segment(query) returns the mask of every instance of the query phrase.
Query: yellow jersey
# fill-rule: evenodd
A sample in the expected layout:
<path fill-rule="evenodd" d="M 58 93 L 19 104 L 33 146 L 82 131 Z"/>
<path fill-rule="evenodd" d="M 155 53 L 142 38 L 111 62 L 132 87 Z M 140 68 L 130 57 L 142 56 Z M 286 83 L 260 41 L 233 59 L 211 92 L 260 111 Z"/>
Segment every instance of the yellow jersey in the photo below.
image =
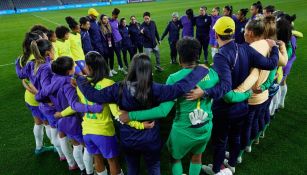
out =
<path fill-rule="evenodd" d="M 72 57 L 70 46 L 70 41 L 68 40 L 62 41 L 64 40 L 58 40 L 55 42 L 55 46 L 56 50 L 54 51 L 58 51 L 54 54 L 57 55 L 59 57 L 63 56 L 67 56 Z"/>
<path fill-rule="evenodd" d="M 109 103 L 111 104 L 103 104 L 103 111 L 100 113 L 85 113 L 83 118 L 82 127 L 83 132 L 82 130 L 83 135 L 90 134 L 108 136 L 114 136 L 115 134 L 115 130 L 112 118 L 111 117 L 111 112 L 117 119 L 120 114 L 118 105 L 113 103 Z M 115 82 L 112 80 L 104 78 L 104 79 L 97 83 L 95 86 L 96 89 L 100 90 L 106 87 L 113 85 Z M 94 103 L 87 100 L 79 89 L 78 87 L 77 89 L 77 93 L 79 97 L 81 103 L 89 105 L 95 104 Z M 135 121 L 133 121 L 128 123 L 129 126 L 134 127 L 137 129 L 144 129 L 144 125 L 142 123 Z"/>
<path fill-rule="evenodd" d="M 71 33 L 69 36 L 70 48 L 72 56 L 72 57 L 74 61 L 85 60 L 85 56 L 82 48 L 81 37 L 82 36 L 78 33 L 74 34 L 75 33 Z"/>
<path fill-rule="evenodd" d="M 35 99 L 35 95 L 30 92 L 31 91 L 25 90 L 24 99 L 25 97 L 25 102 L 31 106 L 39 106 L 39 101 L 38 103 Z M 33 54 L 31 54 L 29 58 L 28 62 L 31 61 L 35 59 Z M 31 82 L 27 80 L 26 81 L 29 85 Z"/>

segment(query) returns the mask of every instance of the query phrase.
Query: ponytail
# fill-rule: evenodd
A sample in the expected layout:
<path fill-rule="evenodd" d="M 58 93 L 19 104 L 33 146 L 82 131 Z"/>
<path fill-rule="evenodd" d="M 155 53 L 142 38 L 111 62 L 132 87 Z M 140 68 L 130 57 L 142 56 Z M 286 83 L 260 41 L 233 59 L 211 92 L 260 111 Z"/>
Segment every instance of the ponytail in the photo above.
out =
<path fill-rule="evenodd" d="M 258 1 L 251 6 L 253 6 L 258 9 L 258 13 L 261 14 L 262 14 L 263 10 L 262 3 L 259 1 Z"/>
<path fill-rule="evenodd" d="M 31 32 L 27 33 L 26 34 L 24 40 L 22 44 L 23 54 L 22 54 L 20 62 L 22 67 L 26 65 L 27 61 L 28 61 L 31 54 L 31 50 L 30 48 L 31 42 L 36 40 L 40 39 L 40 36 L 38 34 Z"/>
<path fill-rule="evenodd" d="M 40 39 L 36 41 L 32 41 L 30 46 L 32 54 L 33 54 L 35 58 L 35 62 L 34 73 L 36 73 L 40 65 L 45 63 L 46 62 L 45 58 L 46 54 L 47 51 L 51 51 L 52 50 L 52 46 L 51 42 L 45 39 Z"/>
<path fill-rule="evenodd" d="M 229 10 L 229 15 L 227 16 L 232 17 L 233 11 L 233 7 L 231 5 L 227 5 L 224 7 L 228 12 Z"/>

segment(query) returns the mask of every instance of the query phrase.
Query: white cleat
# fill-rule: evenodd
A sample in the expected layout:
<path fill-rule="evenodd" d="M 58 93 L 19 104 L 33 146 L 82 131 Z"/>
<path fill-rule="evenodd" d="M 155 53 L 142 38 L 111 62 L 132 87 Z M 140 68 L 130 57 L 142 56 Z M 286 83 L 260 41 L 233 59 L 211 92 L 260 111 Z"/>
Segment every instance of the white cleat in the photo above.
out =
<path fill-rule="evenodd" d="M 111 71 L 113 75 L 115 75 L 119 72 L 116 72 L 113 68 Z"/>
<path fill-rule="evenodd" d="M 215 174 L 212 169 L 213 165 L 211 164 L 207 164 L 209 165 L 202 165 L 202 169 L 206 174 L 210 175 L 214 175 Z"/>
<path fill-rule="evenodd" d="M 252 151 L 252 147 L 250 146 L 246 146 L 245 151 L 249 153 Z"/>
<path fill-rule="evenodd" d="M 233 174 L 235 173 L 235 167 L 233 167 L 228 164 L 228 160 L 226 158 L 224 161 L 224 165 L 229 169 L 230 169 Z"/>

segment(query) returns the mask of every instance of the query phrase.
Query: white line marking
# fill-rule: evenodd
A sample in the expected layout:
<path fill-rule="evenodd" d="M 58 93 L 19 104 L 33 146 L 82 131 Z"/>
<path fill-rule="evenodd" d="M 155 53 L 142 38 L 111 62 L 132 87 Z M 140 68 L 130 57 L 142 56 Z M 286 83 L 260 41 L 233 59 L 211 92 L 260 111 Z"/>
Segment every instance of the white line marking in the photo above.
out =
<path fill-rule="evenodd" d="M 0 65 L 0 67 L 3 67 L 15 64 L 16 63 L 10 63 L 6 64 Z"/>
<path fill-rule="evenodd" d="M 48 19 L 44 17 L 39 16 L 34 14 L 30 14 L 35 17 L 43 20 L 54 24 L 57 25 L 62 25 L 60 24 L 55 22 Z"/>

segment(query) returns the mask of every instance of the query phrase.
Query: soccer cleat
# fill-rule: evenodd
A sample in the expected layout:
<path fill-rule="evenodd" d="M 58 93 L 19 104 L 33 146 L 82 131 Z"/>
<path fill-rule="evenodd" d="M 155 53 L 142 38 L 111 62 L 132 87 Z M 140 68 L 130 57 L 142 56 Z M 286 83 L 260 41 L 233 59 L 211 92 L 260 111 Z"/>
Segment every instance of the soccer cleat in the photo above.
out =
<path fill-rule="evenodd" d="M 263 138 L 261 139 L 265 138 L 265 132 L 263 131 L 262 133 L 261 131 L 260 138 Z"/>
<path fill-rule="evenodd" d="M 125 75 L 128 74 L 126 70 L 123 68 L 121 68 L 117 69 L 125 74 Z"/>
<path fill-rule="evenodd" d="M 229 152 L 227 150 L 225 153 L 225 158 L 228 159 L 229 159 Z"/>
<path fill-rule="evenodd" d="M 235 172 L 235 167 L 233 167 L 228 164 L 228 160 L 226 159 L 225 158 L 224 163 L 225 167 L 229 168 L 234 175 Z"/>
<path fill-rule="evenodd" d="M 54 151 L 54 147 L 52 146 L 50 146 L 46 147 L 44 146 L 40 149 L 35 149 L 35 155 L 39 155 L 45 152 Z"/>
<path fill-rule="evenodd" d="M 158 71 L 162 72 L 164 70 L 161 66 L 157 65 L 155 67 L 157 70 Z"/>
<path fill-rule="evenodd" d="M 245 149 L 246 152 L 250 153 L 252 150 L 251 146 L 246 146 Z"/>
<path fill-rule="evenodd" d="M 260 138 L 256 138 L 254 142 L 257 146 L 260 142 L 259 139 Z"/>
<path fill-rule="evenodd" d="M 202 165 L 202 169 L 206 174 L 210 175 L 214 175 L 215 174 L 212 169 L 213 165 L 211 164 L 207 164 L 209 165 Z"/>
<path fill-rule="evenodd" d="M 73 171 L 79 169 L 77 165 L 72 165 L 74 166 L 69 166 L 69 171 Z"/>
<path fill-rule="evenodd" d="M 81 169 L 81 175 L 87 175 L 86 170 L 87 169 L 83 169 L 82 171 Z"/>
<path fill-rule="evenodd" d="M 242 163 L 242 156 L 239 156 L 237 159 L 237 163 L 240 164 Z"/>
<path fill-rule="evenodd" d="M 215 174 L 216 175 L 233 175 L 232 171 L 228 168 L 226 168 L 222 170 L 221 169 L 219 173 Z"/>
<path fill-rule="evenodd" d="M 113 69 L 112 68 L 111 72 L 114 76 L 115 75 L 119 72 L 117 72 Z"/>
<path fill-rule="evenodd" d="M 112 71 L 109 72 L 109 77 L 113 77 Z"/>

